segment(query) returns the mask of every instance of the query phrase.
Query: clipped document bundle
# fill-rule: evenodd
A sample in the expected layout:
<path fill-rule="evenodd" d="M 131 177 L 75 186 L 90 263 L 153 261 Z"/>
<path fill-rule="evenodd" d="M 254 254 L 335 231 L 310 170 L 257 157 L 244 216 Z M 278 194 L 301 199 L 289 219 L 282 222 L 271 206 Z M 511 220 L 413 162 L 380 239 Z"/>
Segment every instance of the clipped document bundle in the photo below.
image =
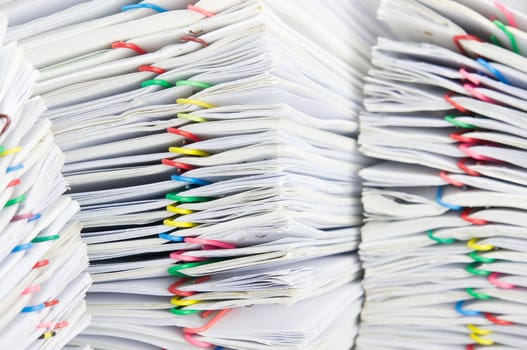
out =
<path fill-rule="evenodd" d="M 47 108 L 42 117 L 50 120 L 55 140 L 65 156 L 63 174 L 73 199 L 79 202 L 81 210 L 75 217 L 83 226 L 80 236 L 87 246 L 90 264 L 87 270 L 93 280 L 86 299 L 92 322 L 68 346 L 102 349 L 351 349 L 358 327 L 358 316 L 362 304 L 361 271 L 357 251 L 362 220 L 359 170 L 371 162 L 357 150 L 358 115 L 362 105 L 363 77 L 370 66 L 369 48 L 383 27 L 375 25 L 375 2 L 336 1 L 160 0 L 139 3 L 94 0 L 90 1 L 50 1 L 47 8 L 39 3 L 29 12 L 14 3 L 3 6 L 10 22 L 5 35 L 7 42 L 16 42 L 40 73 L 32 94 L 41 97 Z"/>
<path fill-rule="evenodd" d="M 85 294 L 92 281 L 85 271 L 88 265 L 86 245 L 80 238 L 80 223 L 73 217 L 79 210 L 79 204 L 63 194 L 68 187 L 61 173 L 64 156 L 54 140 L 49 119 L 41 117 L 46 107 L 40 97 L 30 97 L 37 75 L 36 70 L 29 64 L 22 51 L 13 44 L 6 44 L 0 47 L 1 76 L 0 97 L 0 168 L 1 176 L 0 251 L 0 349 L 61 349 L 87 325 L 90 319 L 86 311 Z"/>

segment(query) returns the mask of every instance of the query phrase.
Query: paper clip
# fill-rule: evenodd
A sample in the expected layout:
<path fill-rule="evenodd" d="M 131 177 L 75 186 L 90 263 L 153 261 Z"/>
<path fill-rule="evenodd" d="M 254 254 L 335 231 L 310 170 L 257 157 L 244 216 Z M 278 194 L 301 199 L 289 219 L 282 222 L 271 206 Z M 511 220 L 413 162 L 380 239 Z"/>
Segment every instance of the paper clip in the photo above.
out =
<path fill-rule="evenodd" d="M 210 276 L 204 276 L 193 280 L 192 280 L 188 278 L 182 278 L 178 280 L 172 284 L 168 287 L 168 291 L 173 294 L 176 295 L 185 297 L 190 296 L 196 294 L 195 292 L 189 291 L 182 291 L 176 288 L 188 282 L 197 283 L 205 282 L 205 281 L 210 279 Z"/>
<path fill-rule="evenodd" d="M 147 80 L 141 83 L 141 86 L 142 88 L 155 85 L 160 86 L 167 88 L 175 87 L 174 86 L 174 84 L 166 80 L 162 79 L 150 79 L 152 80 Z"/>
<path fill-rule="evenodd" d="M 499 319 L 497 317 L 490 313 L 485 313 L 485 318 L 491 322 L 498 325 L 506 326 L 510 326 L 514 324 L 513 322 Z"/>
<path fill-rule="evenodd" d="M 158 236 L 159 238 L 164 239 L 171 242 L 182 242 L 184 241 L 184 237 L 180 236 L 174 236 L 169 233 L 170 232 L 166 232 L 164 233 L 160 233 Z"/>
<path fill-rule="evenodd" d="M 512 12 L 502 3 L 498 0 L 494 0 L 494 4 L 505 16 L 510 27 L 517 28 L 517 23 L 515 18 Z"/>
<path fill-rule="evenodd" d="M 464 89 L 472 96 L 480 100 L 485 102 L 490 103 L 496 104 L 497 103 L 490 98 L 477 91 L 475 88 L 476 87 L 469 84 L 463 84 Z"/>
<path fill-rule="evenodd" d="M 170 309 L 170 312 L 177 315 L 187 315 L 199 313 L 202 311 L 200 310 L 196 310 L 184 308 L 186 309 L 183 309 L 178 307 L 174 307 Z"/>
<path fill-rule="evenodd" d="M 494 20 L 493 23 L 500 29 L 504 32 L 509 39 L 514 53 L 520 54 L 520 52 L 516 39 L 514 35 L 502 22 L 498 20 Z"/>
<path fill-rule="evenodd" d="M 5 120 L 4 125 L 0 131 L 0 136 L 4 135 L 7 131 L 9 128 L 11 124 L 11 118 L 6 114 L 0 113 L 0 119 L 4 119 Z M 0 153 L 4 151 L 4 149 L 3 148 L 0 152 Z"/>
<path fill-rule="evenodd" d="M 15 179 L 11 181 L 10 181 L 8 185 L 7 184 L 6 188 L 13 187 L 20 184 L 21 182 L 21 180 L 19 179 Z"/>
<path fill-rule="evenodd" d="M 475 87 L 469 84 L 463 84 L 464 89 L 472 96 L 482 101 L 495 104 L 496 102 L 476 90 Z"/>
<path fill-rule="evenodd" d="M 32 213 L 25 213 L 27 214 L 22 214 L 14 216 L 10 221 L 10 222 L 14 222 L 26 219 L 29 219 L 34 217 L 34 214 Z"/>
<path fill-rule="evenodd" d="M 33 269 L 35 269 L 43 267 L 48 265 L 49 264 L 49 260 L 47 259 L 43 259 L 45 260 L 38 261 L 33 267 Z"/>
<path fill-rule="evenodd" d="M 494 75 L 498 80 L 507 85 L 511 85 L 509 81 L 507 79 L 500 71 L 487 61 L 484 59 L 480 57 L 481 58 L 477 58 L 477 62 L 484 67 Z"/>
<path fill-rule="evenodd" d="M 478 335 L 474 333 L 470 333 L 470 338 L 476 342 L 477 343 L 481 345 L 489 346 L 494 344 L 494 341 L 490 339 L 483 338 Z"/>
<path fill-rule="evenodd" d="M 461 68 L 460 67 L 459 72 L 465 79 L 470 81 L 471 82 L 475 85 L 479 85 L 480 83 L 479 79 L 474 75 L 468 72 L 463 68 Z"/>
<path fill-rule="evenodd" d="M 183 332 L 193 334 L 203 332 L 209 329 L 230 311 L 230 309 L 222 309 L 210 320 L 204 325 L 200 327 L 191 328 L 185 327 L 183 328 Z M 207 311 L 202 314 L 202 317 L 207 317 L 209 316 L 211 312 Z"/>
<path fill-rule="evenodd" d="M 467 310 L 463 309 L 464 304 L 466 300 L 460 300 L 462 301 L 458 301 L 455 305 L 455 310 L 460 314 L 464 316 L 480 316 L 482 315 L 481 312 L 477 311 Z"/>
<path fill-rule="evenodd" d="M 39 285 L 34 285 L 29 287 L 28 287 L 24 289 L 21 293 L 21 295 L 24 295 L 36 293 L 40 291 L 41 290 L 41 286 Z"/>
<path fill-rule="evenodd" d="M 183 203 L 191 203 L 202 202 L 212 200 L 212 198 L 210 197 L 187 196 L 179 196 L 177 192 L 173 192 L 165 195 L 165 198 L 176 202 Z"/>
<path fill-rule="evenodd" d="M 465 158 L 457 162 L 457 164 L 458 168 L 465 172 L 467 174 L 473 176 L 481 176 L 481 174 L 467 167 L 466 162 L 469 160 L 471 160 L 471 158 Z"/>
<path fill-rule="evenodd" d="M 214 345 L 212 344 L 207 342 L 201 341 L 196 340 L 190 333 L 184 333 L 184 337 L 187 342 L 197 347 L 206 348 L 210 348 Z"/>
<path fill-rule="evenodd" d="M 197 226 L 198 224 L 192 222 L 188 222 L 178 221 L 174 220 L 175 217 L 172 218 L 164 219 L 163 222 L 164 225 L 172 227 L 181 228 L 189 228 Z"/>
<path fill-rule="evenodd" d="M 208 46 L 209 45 L 207 42 L 200 38 L 192 36 L 183 36 L 180 40 L 180 41 L 185 42 L 196 42 L 200 44 L 204 47 Z"/>
<path fill-rule="evenodd" d="M 27 243 L 21 244 L 16 246 L 12 249 L 11 253 L 14 253 L 26 250 L 31 249 L 33 245 L 33 243 L 29 242 Z"/>
<path fill-rule="evenodd" d="M 172 160 L 173 159 L 162 159 L 161 163 L 165 165 L 183 169 L 187 170 L 191 170 L 195 168 L 194 166 L 184 163 Z"/>
<path fill-rule="evenodd" d="M 9 173 L 19 170 L 24 168 L 24 163 L 23 165 L 22 163 L 17 165 L 11 166 L 6 168 L 6 174 Z"/>
<path fill-rule="evenodd" d="M 467 52 L 465 51 L 460 42 L 462 40 L 469 40 L 482 42 L 484 41 L 480 38 L 476 36 L 472 35 L 455 35 L 457 36 L 453 36 L 453 41 L 456 46 L 463 55 L 468 56 Z"/>
<path fill-rule="evenodd" d="M 27 221 L 28 223 L 39 220 L 42 216 L 40 213 L 37 213 L 32 216 L 34 217 L 29 218 Z"/>
<path fill-rule="evenodd" d="M 445 171 L 441 171 L 439 175 L 443 180 L 452 185 L 457 187 L 461 187 L 466 186 L 462 182 L 452 179 Z"/>
<path fill-rule="evenodd" d="M 170 301 L 172 305 L 177 306 L 189 306 L 197 304 L 201 302 L 200 300 L 181 299 L 181 297 L 177 296 L 173 296 Z"/>
<path fill-rule="evenodd" d="M 180 81 L 176 81 L 175 85 L 178 86 L 186 86 L 195 87 L 203 89 L 209 88 L 213 86 L 214 85 L 204 82 L 189 80 L 178 80 Z"/>
<path fill-rule="evenodd" d="M 469 264 L 468 264 L 465 269 L 468 272 L 475 275 L 482 276 L 487 276 L 491 274 L 493 272 L 491 271 L 478 269 L 475 267 L 479 266 L 479 263 L 478 262 L 474 262 Z"/>
<path fill-rule="evenodd" d="M 456 239 L 452 238 L 439 238 L 434 236 L 434 232 L 433 230 L 429 230 L 427 233 L 427 235 L 430 239 L 435 241 L 440 244 L 451 244 L 456 242 Z"/>
<path fill-rule="evenodd" d="M 196 149 L 192 149 L 180 147 L 169 147 L 169 152 L 173 153 L 177 153 L 185 155 L 197 156 L 201 156 L 201 157 L 210 155 L 210 153 L 200 150 Z"/>
<path fill-rule="evenodd" d="M 51 307 L 56 305 L 60 302 L 59 301 L 58 299 L 53 299 L 50 301 L 44 302 L 45 307 Z"/>
<path fill-rule="evenodd" d="M 185 215 L 191 214 L 195 211 L 184 208 L 178 207 L 172 204 L 171 204 L 166 207 L 166 210 L 172 213 L 176 214 Z"/>
<path fill-rule="evenodd" d="M 209 260 L 197 262 L 192 262 L 180 264 L 178 264 L 171 266 L 167 269 L 167 272 L 171 275 L 173 275 L 181 277 L 190 277 L 179 271 L 185 269 L 199 266 L 210 263 L 216 261 L 216 259 L 209 259 Z"/>
<path fill-rule="evenodd" d="M 452 99 L 453 93 L 454 92 L 448 92 L 442 97 L 457 110 L 463 113 L 468 113 L 468 110 L 466 109 L 458 103 L 456 102 Z"/>
<path fill-rule="evenodd" d="M 25 201 L 26 200 L 26 196 L 25 194 L 20 195 L 20 196 L 9 200 L 5 203 L 4 208 L 17 204 L 19 204 Z"/>
<path fill-rule="evenodd" d="M 164 69 L 159 67 L 148 65 L 143 65 L 139 67 L 138 70 L 144 72 L 152 72 L 160 75 L 161 74 L 165 73 L 167 71 Z"/>
<path fill-rule="evenodd" d="M 60 235 L 56 234 L 54 235 L 42 236 L 38 236 L 34 238 L 31 242 L 34 243 L 38 243 L 50 241 L 59 239 L 60 237 Z"/>
<path fill-rule="evenodd" d="M 501 275 L 495 271 L 488 276 L 488 281 L 492 284 L 499 288 L 504 289 L 512 289 L 516 287 L 515 285 L 501 281 L 497 278 Z"/>
<path fill-rule="evenodd" d="M 177 104 L 185 104 L 196 105 L 203 108 L 208 109 L 216 107 L 215 105 L 199 100 L 192 99 L 186 98 L 179 98 L 175 100 Z"/>
<path fill-rule="evenodd" d="M 141 3 L 137 4 L 133 4 L 122 6 L 121 9 L 122 11 L 126 11 L 143 8 L 147 9 L 151 9 L 160 13 L 168 11 L 168 10 L 160 6 L 150 3 Z"/>
<path fill-rule="evenodd" d="M 10 155 L 21 152 L 23 149 L 22 147 L 18 146 L 13 148 L 5 150 L 5 149 L 1 152 L 0 153 L 0 157 L 4 157 Z"/>
<path fill-rule="evenodd" d="M 183 119 L 189 120 L 195 122 L 201 123 L 202 122 L 206 122 L 208 121 L 204 118 L 192 115 L 193 114 L 183 113 L 178 113 L 177 116 L 178 118 Z"/>
<path fill-rule="evenodd" d="M 122 42 L 124 41 L 119 41 L 117 42 L 112 43 L 111 48 L 113 49 L 120 48 L 124 48 L 132 50 L 141 55 L 144 54 L 148 53 L 137 45 L 132 43 Z"/>
<path fill-rule="evenodd" d="M 474 208 L 468 208 L 464 210 L 463 211 L 460 217 L 464 220 L 469 222 L 475 225 L 484 225 L 488 224 L 488 221 L 481 219 L 473 218 L 469 216 L 472 213 L 473 209 Z"/>
<path fill-rule="evenodd" d="M 456 118 L 456 116 L 450 115 L 446 115 L 444 118 L 444 120 L 459 128 L 470 129 L 476 129 L 477 127 L 471 124 L 459 121 Z"/>
<path fill-rule="evenodd" d="M 44 333 L 38 338 L 41 339 L 49 339 L 55 336 L 56 334 L 56 332 L 54 331 L 49 331 Z"/>
<path fill-rule="evenodd" d="M 176 128 L 171 127 L 166 129 L 168 133 L 174 134 L 185 137 L 186 138 L 195 142 L 203 141 L 202 140 L 202 139 L 190 132 Z"/>
<path fill-rule="evenodd" d="M 187 243 L 192 243 L 210 246 L 212 246 L 216 248 L 225 249 L 235 249 L 236 245 L 229 243 L 216 240 L 205 239 L 193 237 L 185 237 L 184 240 Z"/>
<path fill-rule="evenodd" d="M 467 247 L 473 250 L 478 251 L 489 251 L 494 249 L 496 248 L 492 245 L 487 244 L 485 245 L 478 244 L 478 241 L 480 241 L 476 238 L 471 238 L 467 243 Z"/>
<path fill-rule="evenodd" d="M 211 17 L 216 15 L 215 13 L 207 10 L 200 7 L 189 4 L 187 7 L 187 9 L 191 11 L 196 12 L 203 15 L 207 17 Z"/>
<path fill-rule="evenodd" d="M 182 176 L 178 175 L 172 175 L 171 178 L 172 181 L 184 182 L 201 186 L 205 186 L 211 184 L 210 182 L 198 178 Z"/>
<path fill-rule="evenodd" d="M 492 299 L 492 296 L 491 296 L 487 294 L 475 292 L 473 288 L 466 288 L 466 293 L 473 297 L 480 300 L 487 300 Z"/>
<path fill-rule="evenodd" d="M 31 306 L 27 306 L 23 308 L 22 307 L 21 313 L 35 312 L 38 311 L 42 310 L 46 307 L 44 303 L 40 303 L 40 304 L 33 305 Z"/>
<path fill-rule="evenodd" d="M 492 263 L 496 261 L 496 259 L 483 256 L 478 253 L 478 251 L 471 251 L 473 252 L 469 253 L 469 257 L 473 259 L 475 261 L 481 263 Z"/>
<path fill-rule="evenodd" d="M 466 132 L 467 131 L 460 131 L 452 133 L 449 134 L 449 138 L 450 138 L 461 143 L 479 144 L 481 141 L 477 139 L 463 136 Z"/>
<path fill-rule="evenodd" d="M 463 209 L 463 207 L 458 205 L 452 204 L 447 203 L 442 200 L 443 190 L 444 190 L 444 186 L 438 186 L 435 199 L 438 204 L 444 207 L 455 211 Z"/>
<path fill-rule="evenodd" d="M 473 143 L 462 143 L 458 145 L 459 150 L 466 154 L 468 156 L 473 159 L 480 160 L 491 161 L 496 162 L 497 160 L 480 154 L 472 150 L 470 147 L 476 145 Z"/>

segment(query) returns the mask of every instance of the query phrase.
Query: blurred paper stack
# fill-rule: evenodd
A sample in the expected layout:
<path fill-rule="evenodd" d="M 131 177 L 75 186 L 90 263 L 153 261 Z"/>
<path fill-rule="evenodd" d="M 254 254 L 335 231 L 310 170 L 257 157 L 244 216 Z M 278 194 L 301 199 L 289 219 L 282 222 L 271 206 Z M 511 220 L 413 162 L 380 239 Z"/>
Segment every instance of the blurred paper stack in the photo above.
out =
<path fill-rule="evenodd" d="M 380 159 L 378 163 L 361 171 L 365 187 L 362 198 L 368 222 L 363 226 L 360 253 L 365 269 L 364 285 L 366 297 L 356 349 L 431 349 L 436 350 L 467 349 L 527 349 L 527 293 L 527 247 L 526 243 L 527 193 L 527 141 L 527 92 L 527 15 L 506 7 L 498 1 L 450 0 L 383 0 L 378 12 L 379 17 L 400 37 L 401 41 L 380 38 L 372 53 L 373 69 L 369 72 L 365 89 L 365 112 L 361 114 L 360 148 L 366 155 Z"/>

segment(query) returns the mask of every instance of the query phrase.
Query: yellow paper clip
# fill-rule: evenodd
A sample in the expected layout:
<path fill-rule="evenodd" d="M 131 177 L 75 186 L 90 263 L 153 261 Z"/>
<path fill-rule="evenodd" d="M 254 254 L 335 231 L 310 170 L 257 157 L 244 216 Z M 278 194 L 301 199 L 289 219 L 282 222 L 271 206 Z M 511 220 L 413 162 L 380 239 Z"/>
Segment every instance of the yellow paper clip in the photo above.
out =
<path fill-rule="evenodd" d="M 493 245 L 487 244 L 482 245 L 478 244 L 478 238 L 471 238 L 467 243 L 467 247 L 473 250 L 478 251 L 489 251 L 494 249 L 495 248 Z"/>
<path fill-rule="evenodd" d="M 17 153 L 22 151 L 23 149 L 23 148 L 19 146 L 17 147 L 5 150 L 4 151 L 0 153 L 0 157 L 2 157 L 13 154 Z"/>
<path fill-rule="evenodd" d="M 178 296 L 173 296 L 170 301 L 172 305 L 177 306 L 188 306 L 196 304 L 202 302 L 199 300 L 184 300 L 182 299 Z"/>
<path fill-rule="evenodd" d="M 174 218 L 168 218 L 170 219 L 165 219 L 163 222 L 164 225 L 173 227 L 182 228 L 189 228 L 197 226 L 197 224 L 196 223 L 188 222 L 176 221 L 172 219 Z"/>
<path fill-rule="evenodd" d="M 191 214 L 194 212 L 191 210 L 187 209 L 178 207 L 172 204 L 171 204 L 166 207 L 166 210 L 172 213 L 182 215 L 186 215 Z"/>
<path fill-rule="evenodd" d="M 186 155 L 197 156 L 207 156 L 211 155 L 207 152 L 201 150 L 179 147 L 169 147 L 169 152 L 173 153 L 177 153 Z"/>
<path fill-rule="evenodd" d="M 215 105 L 199 100 L 192 99 L 186 98 L 178 98 L 176 101 L 177 104 L 187 104 L 196 105 L 203 108 L 207 109 L 216 107 Z"/>

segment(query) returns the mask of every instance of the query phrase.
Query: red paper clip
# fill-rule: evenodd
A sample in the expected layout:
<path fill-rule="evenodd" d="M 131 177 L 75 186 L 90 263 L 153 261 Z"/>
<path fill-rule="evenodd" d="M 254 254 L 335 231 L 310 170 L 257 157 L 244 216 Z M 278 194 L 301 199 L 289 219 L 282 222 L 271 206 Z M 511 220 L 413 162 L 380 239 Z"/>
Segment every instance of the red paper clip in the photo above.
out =
<path fill-rule="evenodd" d="M 187 7 L 188 10 L 196 12 L 203 15 L 207 17 L 211 17 L 216 15 L 215 13 L 207 10 L 200 7 L 189 4 Z"/>
<path fill-rule="evenodd" d="M 474 208 L 468 208 L 464 210 L 463 210 L 461 214 L 461 218 L 464 220 L 469 222 L 475 225 L 484 225 L 488 224 L 488 221 L 482 219 L 478 219 L 470 217 L 469 215 L 472 213 L 473 209 Z"/>
<path fill-rule="evenodd" d="M 468 110 L 466 109 L 458 103 L 453 100 L 452 98 L 453 92 L 448 92 L 443 96 L 445 100 L 449 103 L 457 110 L 463 113 L 468 113 Z"/>
<path fill-rule="evenodd" d="M 459 50 L 460 52 L 466 56 L 468 56 L 468 55 L 460 43 L 461 40 L 472 40 L 482 42 L 484 41 L 480 38 L 476 36 L 472 35 L 457 35 L 453 37 L 453 41 L 456 46 Z"/>
<path fill-rule="evenodd" d="M 192 36 L 183 36 L 180 40 L 183 42 L 190 42 L 188 41 L 196 42 L 200 44 L 204 47 L 208 46 L 209 45 L 207 42 L 200 38 Z"/>
<path fill-rule="evenodd" d="M 152 72 L 158 74 L 162 74 L 166 72 L 166 70 L 162 68 L 149 65 L 143 65 L 138 68 L 139 71 L 145 71 Z"/>
<path fill-rule="evenodd" d="M 145 51 L 137 45 L 132 43 L 125 42 L 119 41 L 120 42 L 116 42 L 112 43 L 111 47 L 114 49 L 119 48 L 126 48 L 134 51 L 142 55 L 148 53 Z"/>

